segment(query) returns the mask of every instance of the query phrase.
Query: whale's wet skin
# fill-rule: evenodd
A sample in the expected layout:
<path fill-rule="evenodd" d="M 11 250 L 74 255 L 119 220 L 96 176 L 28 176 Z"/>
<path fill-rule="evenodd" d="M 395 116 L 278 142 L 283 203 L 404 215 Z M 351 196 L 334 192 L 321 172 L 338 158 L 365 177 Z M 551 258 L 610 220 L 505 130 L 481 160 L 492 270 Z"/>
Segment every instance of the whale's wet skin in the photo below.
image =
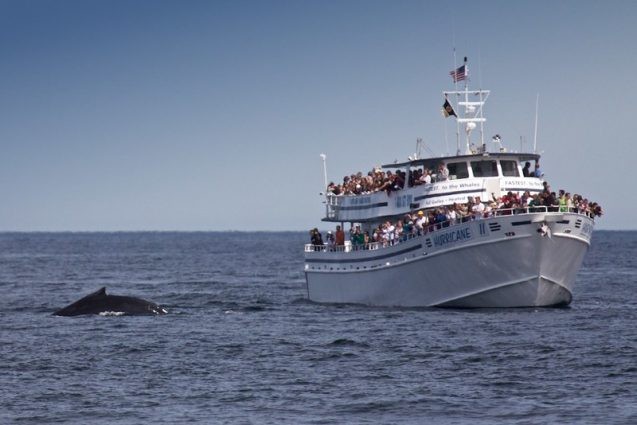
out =
<path fill-rule="evenodd" d="M 105 286 L 102 288 L 63 308 L 55 312 L 54 315 L 61 316 L 74 316 L 91 314 L 110 315 L 155 315 L 168 313 L 165 309 L 154 303 L 138 298 L 127 296 L 107 295 Z"/>
<path fill-rule="evenodd" d="M 637 305 L 635 301 L 637 258 L 637 232 L 594 232 L 590 251 L 577 278 L 577 296 L 568 308 L 477 309 L 473 310 L 427 308 L 409 309 L 315 304 L 305 300 L 301 247 L 308 241 L 307 233 L 37 233 L 0 235 L 0 424 L 70 423 L 75 424 L 207 423 L 240 424 L 422 424 L 427 423 L 494 424 L 607 424 L 636 423 L 637 377 Z M 158 304 L 170 312 L 165 315 L 89 315 L 71 318 L 51 316 L 54 311 L 105 286 L 107 295 L 129 295 Z"/>

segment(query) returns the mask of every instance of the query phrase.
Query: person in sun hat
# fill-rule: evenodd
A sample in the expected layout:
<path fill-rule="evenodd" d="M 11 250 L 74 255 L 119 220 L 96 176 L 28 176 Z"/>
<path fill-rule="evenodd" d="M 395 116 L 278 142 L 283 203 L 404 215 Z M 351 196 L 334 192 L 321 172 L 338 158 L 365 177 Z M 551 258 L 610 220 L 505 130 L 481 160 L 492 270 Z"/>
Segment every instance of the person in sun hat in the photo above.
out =
<path fill-rule="evenodd" d="M 426 214 L 421 210 L 417 213 L 416 227 L 418 234 L 423 234 L 425 231 L 426 227 L 428 223 L 428 218 Z"/>

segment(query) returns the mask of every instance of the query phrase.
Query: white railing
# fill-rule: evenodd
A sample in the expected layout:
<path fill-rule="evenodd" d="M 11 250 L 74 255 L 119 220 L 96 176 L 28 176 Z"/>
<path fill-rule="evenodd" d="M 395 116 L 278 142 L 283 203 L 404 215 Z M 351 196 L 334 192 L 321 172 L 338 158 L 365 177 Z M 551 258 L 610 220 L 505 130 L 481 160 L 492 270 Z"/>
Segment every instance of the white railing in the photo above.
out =
<path fill-rule="evenodd" d="M 511 215 L 526 214 L 542 212 L 548 213 L 552 213 L 556 212 L 563 213 L 568 212 L 588 216 L 586 217 L 594 218 L 595 215 L 580 211 L 575 207 L 551 206 L 533 206 L 531 207 L 522 207 L 503 209 L 499 209 L 492 211 L 490 216 L 498 216 Z"/>
<path fill-rule="evenodd" d="M 377 250 L 400 244 L 401 243 L 421 236 L 427 233 L 427 232 L 419 234 L 411 234 L 402 236 L 401 238 L 385 242 L 371 242 L 367 244 L 359 245 L 352 244 L 340 245 L 331 245 L 327 244 L 321 245 L 306 244 L 304 251 L 307 252 L 351 252 Z"/>
<path fill-rule="evenodd" d="M 316 251 L 329 252 L 347 252 L 369 250 L 376 250 L 382 248 L 383 244 L 379 242 L 374 242 L 363 245 L 356 245 L 352 244 L 342 245 L 328 245 L 330 244 L 319 245 L 305 244 L 305 252 L 312 252 Z"/>
<path fill-rule="evenodd" d="M 592 214 L 582 212 L 577 208 L 571 208 L 555 206 L 534 206 L 521 208 L 523 207 L 504 209 L 499 209 L 491 212 L 483 217 L 468 216 L 461 219 L 451 220 L 427 225 L 425 230 L 414 234 L 404 235 L 395 240 L 387 242 L 372 242 L 367 244 L 361 245 L 348 244 L 340 246 L 327 244 L 321 245 L 306 244 L 304 248 L 304 252 L 353 252 L 383 249 L 397 245 L 412 239 L 427 235 L 441 229 L 446 229 L 452 226 L 460 225 L 471 221 L 480 220 L 487 218 L 499 216 L 522 215 L 542 212 L 547 213 L 561 213 L 568 212 L 586 216 L 590 218 L 595 218 Z"/>

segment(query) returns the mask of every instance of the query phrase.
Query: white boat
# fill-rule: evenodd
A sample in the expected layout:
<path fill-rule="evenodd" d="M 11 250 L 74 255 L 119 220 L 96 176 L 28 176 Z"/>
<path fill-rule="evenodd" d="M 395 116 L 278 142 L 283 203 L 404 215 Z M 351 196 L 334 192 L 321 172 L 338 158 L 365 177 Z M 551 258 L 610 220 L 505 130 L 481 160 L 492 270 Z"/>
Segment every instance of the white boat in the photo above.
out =
<path fill-rule="evenodd" d="M 325 303 L 352 303 L 377 306 L 428 307 L 521 307 L 567 305 L 571 302 L 576 277 L 590 244 L 594 223 L 593 214 L 580 208 L 565 206 L 518 206 L 514 208 L 499 208 L 491 212 L 427 225 L 422 232 L 407 234 L 395 241 L 374 242 L 363 245 L 305 245 L 305 271 L 307 296 L 310 301 Z M 465 79 L 465 90 L 444 92 L 447 115 L 457 115 L 457 155 L 427 158 L 410 157 L 407 162 L 382 166 L 387 170 L 402 170 L 406 176 L 421 168 L 435 168 L 442 162 L 450 172 L 447 179 L 387 192 L 383 191 L 349 195 L 325 193 L 325 223 L 358 225 L 369 232 L 386 220 L 395 221 L 408 213 L 466 203 L 469 197 L 490 200 L 511 192 L 537 194 L 544 190 L 543 175 L 524 177 L 523 163 L 539 161 L 539 154 L 506 152 L 497 136 L 495 152 L 489 152 L 484 142 L 484 125 L 483 106 L 490 92 L 486 90 L 469 90 Z M 464 153 L 460 153 L 461 132 L 466 133 Z M 473 132 L 479 132 L 479 143 L 477 147 L 472 143 Z"/>

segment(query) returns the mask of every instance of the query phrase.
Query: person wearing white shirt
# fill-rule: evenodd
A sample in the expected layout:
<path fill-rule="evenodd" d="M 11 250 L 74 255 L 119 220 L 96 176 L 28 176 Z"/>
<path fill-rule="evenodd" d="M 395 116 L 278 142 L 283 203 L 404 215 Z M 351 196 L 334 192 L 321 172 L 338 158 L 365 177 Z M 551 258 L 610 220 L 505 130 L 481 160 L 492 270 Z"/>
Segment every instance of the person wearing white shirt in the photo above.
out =
<path fill-rule="evenodd" d="M 449 176 L 449 171 L 445 164 L 441 162 L 438 167 L 437 176 L 437 180 L 440 181 L 444 181 L 448 180 Z"/>
<path fill-rule="evenodd" d="M 457 215 L 455 209 L 451 208 L 447 210 L 447 220 L 451 223 L 453 224 L 456 223 Z"/>
<path fill-rule="evenodd" d="M 483 218 L 484 210 L 485 212 L 485 207 L 483 203 L 481 202 L 480 197 L 475 197 L 475 203 L 472 208 L 472 212 L 474 213 L 476 218 Z"/>
<path fill-rule="evenodd" d="M 418 211 L 417 216 L 418 214 L 418 217 L 416 221 L 416 226 L 418 230 L 419 233 L 421 234 L 425 232 L 428 221 L 427 215 L 424 214 L 423 211 Z"/>
<path fill-rule="evenodd" d="M 429 169 L 425 168 L 423 172 L 423 173 L 419 179 L 420 182 L 422 182 L 422 184 L 430 184 L 431 182 L 431 172 Z"/>

